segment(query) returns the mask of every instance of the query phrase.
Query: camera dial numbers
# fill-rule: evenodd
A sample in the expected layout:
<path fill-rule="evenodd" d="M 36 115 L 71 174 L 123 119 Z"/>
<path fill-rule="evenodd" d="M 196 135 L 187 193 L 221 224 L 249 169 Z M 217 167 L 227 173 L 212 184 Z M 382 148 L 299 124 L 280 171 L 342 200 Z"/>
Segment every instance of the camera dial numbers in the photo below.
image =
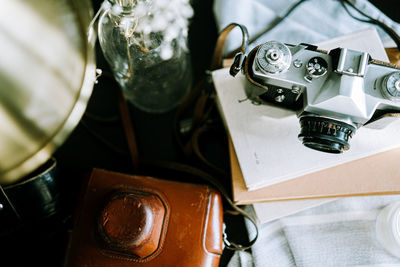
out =
<path fill-rule="evenodd" d="M 328 118 L 317 116 L 309 115 L 305 115 L 300 117 L 300 121 L 301 131 L 298 137 L 301 142 L 306 146 L 313 149 L 325 152 L 337 154 L 349 149 L 349 141 L 352 137 L 356 130 L 356 127 L 345 122 Z"/>
<path fill-rule="evenodd" d="M 328 65 L 328 64 L 323 58 L 319 57 L 312 57 L 308 62 L 306 66 L 307 71 L 309 76 L 310 76 L 313 78 L 318 78 L 323 76 L 327 73 Z"/>
<path fill-rule="evenodd" d="M 262 45 L 258 50 L 255 59 L 258 67 L 265 73 L 275 74 L 284 72 L 289 68 L 291 61 L 292 57 L 289 48 L 285 45 L 279 42 L 274 41 L 270 41 Z"/>
<path fill-rule="evenodd" d="M 383 80 L 381 88 L 385 97 L 391 100 L 398 101 L 400 100 L 400 72 L 393 72 L 385 77 Z"/>

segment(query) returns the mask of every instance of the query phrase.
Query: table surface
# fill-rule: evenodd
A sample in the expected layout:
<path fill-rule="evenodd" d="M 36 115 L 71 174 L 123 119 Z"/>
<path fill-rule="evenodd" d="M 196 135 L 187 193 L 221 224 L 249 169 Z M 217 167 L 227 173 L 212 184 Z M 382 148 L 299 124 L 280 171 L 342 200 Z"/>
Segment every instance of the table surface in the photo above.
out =
<path fill-rule="evenodd" d="M 68 230 L 71 225 L 71 217 L 74 210 L 82 183 L 82 176 L 93 168 L 99 168 L 126 173 L 133 173 L 124 135 L 120 121 L 104 122 L 93 120 L 91 115 L 107 118 L 118 117 L 116 90 L 116 84 L 113 80 L 103 77 L 95 87 L 84 117 L 65 143 L 56 151 L 55 156 L 58 162 L 59 177 L 63 190 L 63 209 L 60 215 L 38 224 L 27 230 L 6 238 L 2 238 L 0 254 L 3 258 L 1 266 L 62 266 L 68 237 Z M 147 160 L 169 160 L 181 162 L 185 161 L 174 140 L 172 124 L 175 111 L 162 114 L 148 114 L 130 106 L 132 120 L 136 133 L 140 157 Z M 195 13 L 189 32 L 189 43 L 195 80 L 199 80 L 208 66 L 217 36 L 217 31 L 212 12 L 212 0 L 192 1 Z M 209 159 L 220 167 L 229 170 L 228 147 L 225 132 L 221 130 L 208 135 L 202 147 Z M 244 241 L 247 237 L 244 230 L 236 231 L 234 229 L 244 229 L 243 220 L 236 218 L 226 218 L 225 220 L 229 227 L 229 231 L 235 239 Z M 394 19 L 400 14 L 390 7 L 395 5 L 394 1 L 375 1 L 376 5 Z M 108 67 L 98 47 L 97 52 L 98 67 L 107 71 Z M 232 251 L 224 251 L 220 266 L 225 266 L 231 255 Z M 119 153 L 112 149 L 99 140 L 99 136 L 118 148 Z M 223 179 L 222 183 L 229 189 L 230 181 Z M 94 8 L 98 7 L 101 1 L 94 1 Z M 153 174 L 163 176 L 161 172 Z"/>

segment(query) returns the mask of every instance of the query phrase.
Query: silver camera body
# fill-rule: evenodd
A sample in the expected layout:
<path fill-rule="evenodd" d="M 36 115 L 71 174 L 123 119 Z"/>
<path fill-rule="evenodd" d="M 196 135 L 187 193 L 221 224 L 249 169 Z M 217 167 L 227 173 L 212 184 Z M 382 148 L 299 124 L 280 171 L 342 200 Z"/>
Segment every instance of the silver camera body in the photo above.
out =
<path fill-rule="evenodd" d="M 367 53 L 341 48 L 334 49 L 330 52 L 319 50 L 315 46 L 306 44 L 288 45 L 275 41 L 271 41 L 257 47 L 248 55 L 243 69 L 247 78 L 245 88 L 247 96 L 255 104 L 274 103 L 280 106 L 297 110 L 301 128 L 299 138 L 305 146 L 321 151 L 332 153 L 340 153 L 350 148 L 349 140 L 358 128 L 364 125 L 379 114 L 400 111 L 400 70 L 394 65 L 374 60 Z"/>

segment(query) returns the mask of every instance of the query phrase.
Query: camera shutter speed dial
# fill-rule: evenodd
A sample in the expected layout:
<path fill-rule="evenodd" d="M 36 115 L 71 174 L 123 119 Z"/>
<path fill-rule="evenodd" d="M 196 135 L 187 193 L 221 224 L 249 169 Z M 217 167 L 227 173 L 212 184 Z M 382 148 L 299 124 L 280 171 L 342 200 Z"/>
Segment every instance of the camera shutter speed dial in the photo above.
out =
<path fill-rule="evenodd" d="M 327 72 L 328 64 L 323 58 L 319 57 L 312 57 L 308 62 L 306 66 L 307 71 L 310 77 L 311 76 L 313 78 L 318 78 L 324 76 Z"/>
<path fill-rule="evenodd" d="M 288 47 L 282 43 L 275 41 L 271 41 L 263 44 L 258 50 L 255 59 L 258 67 L 265 73 L 275 74 L 284 72 L 290 67 L 292 56 L 290 51 Z"/>
<path fill-rule="evenodd" d="M 385 77 L 382 82 L 382 86 L 381 88 L 384 95 L 387 98 L 394 101 L 400 101 L 400 72 L 393 72 Z"/>

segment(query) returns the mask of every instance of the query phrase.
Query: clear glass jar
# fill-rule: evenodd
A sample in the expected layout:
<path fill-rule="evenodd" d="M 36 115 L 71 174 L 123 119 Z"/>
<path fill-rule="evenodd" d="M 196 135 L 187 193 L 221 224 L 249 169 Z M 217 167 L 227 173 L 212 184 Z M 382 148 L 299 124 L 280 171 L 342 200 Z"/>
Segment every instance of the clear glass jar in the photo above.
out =
<path fill-rule="evenodd" d="M 190 59 L 187 44 L 188 19 L 193 13 L 189 2 L 185 0 L 176 0 L 172 1 L 162 0 L 114 0 L 109 2 L 108 6 L 101 15 L 98 28 L 100 45 L 104 55 L 112 70 L 115 78 L 122 88 L 125 96 L 133 105 L 142 110 L 152 113 L 160 113 L 168 111 L 179 105 L 189 91 L 192 79 Z"/>

